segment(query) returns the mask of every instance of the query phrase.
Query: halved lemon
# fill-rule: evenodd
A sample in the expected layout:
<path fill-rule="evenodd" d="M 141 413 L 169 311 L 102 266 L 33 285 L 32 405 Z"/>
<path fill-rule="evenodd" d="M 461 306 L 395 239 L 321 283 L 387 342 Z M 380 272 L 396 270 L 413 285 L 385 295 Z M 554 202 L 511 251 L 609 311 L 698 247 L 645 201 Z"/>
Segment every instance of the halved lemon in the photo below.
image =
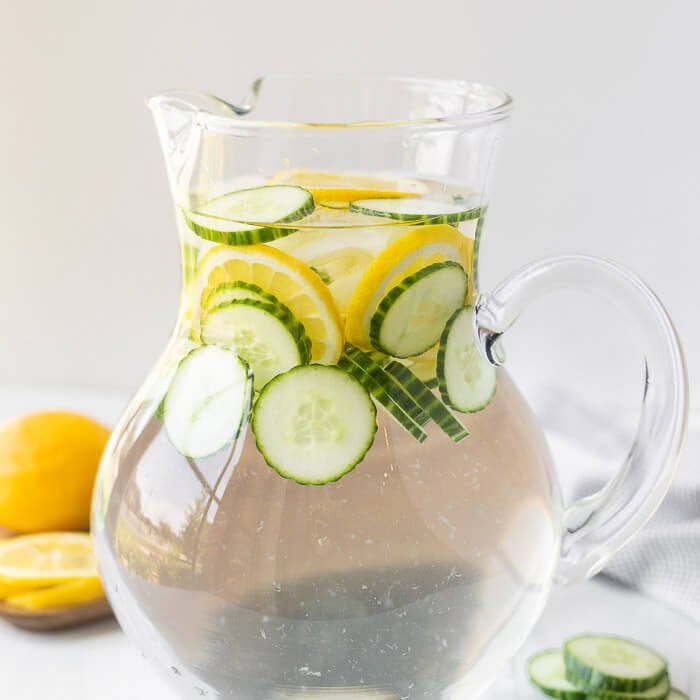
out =
<path fill-rule="evenodd" d="M 13 584 L 26 590 L 62 583 L 76 579 L 91 578 L 98 576 L 96 563 L 90 537 L 85 533 L 55 532 L 22 536 L 0 541 L 0 579 L 7 584 Z"/>
<path fill-rule="evenodd" d="M 353 201 L 357 199 L 374 198 L 396 198 L 422 196 L 428 192 L 427 187 L 419 181 L 406 178 L 390 178 L 356 173 L 326 172 L 300 168 L 281 171 L 270 179 L 269 184 L 291 184 L 300 186 L 310 191 L 315 201 L 332 203 Z"/>
<path fill-rule="evenodd" d="M 221 245 L 211 249 L 202 259 L 197 270 L 194 292 L 193 336 L 199 340 L 201 309 L 205 308 L 207 298 L 219 285 L 237 281 L 241 281 L 253 284 L 273 295 L 292 312 L 296 319 L 302 323 L 312 343 L 311 353 L 312 361 L 324 364 L 334 364 L 341 354 L 343 343 L 341 320 L 332 296 L 319 275 L 297 259 L 275 248 L 262 244 L 234 247 Z"/>
<path fill-rule="evenodd" d="M 384 249 L 367 268 L 359 281 L 347 307 L 346 336 L 348 341 L 364 349 L 371 348 L 369 332 L 371 318 L 383 296 L 405 277 L 427 266 L 437 262 L 452 261 L 459 263 L 466 267 L 468 240 L 455 228 L 445 223 L 420 227 L 409 232 Z"/>

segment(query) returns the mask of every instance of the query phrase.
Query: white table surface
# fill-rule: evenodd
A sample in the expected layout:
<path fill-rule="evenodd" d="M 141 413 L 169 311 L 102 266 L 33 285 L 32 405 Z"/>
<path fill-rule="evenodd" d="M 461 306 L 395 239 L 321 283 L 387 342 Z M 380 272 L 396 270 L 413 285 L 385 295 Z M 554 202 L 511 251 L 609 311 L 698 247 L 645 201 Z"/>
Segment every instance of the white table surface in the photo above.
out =
<path fill-rule="evenodd" d="M 0 699 L 20 700 L 176 700 L 166 682 L 142 657 L 121 631 L 115 621 L 109 620 L 70 630 L 47 634 L 29 633 L 0 622 Z M 599 577 L 578 586 L 554 588 L 548 605 L 526 644 L 483 700 L 532 700 L 543 697 L 529 687 L 523 673 L 527 656 L 537 650 L 558 645 L 569 636 L 587 631 L 622 634 L 651 644 L 669 658 L 674 684 L 695 700 L 700 700 L 700 626 L 680 613 Z M 26 411 L 50 408 L 68 408 L 89 413 L 110 424 L 114 423 L 124 402 L 123 394 L 40 388 L 3 387 L 0 393 L 0 420 Z"/>

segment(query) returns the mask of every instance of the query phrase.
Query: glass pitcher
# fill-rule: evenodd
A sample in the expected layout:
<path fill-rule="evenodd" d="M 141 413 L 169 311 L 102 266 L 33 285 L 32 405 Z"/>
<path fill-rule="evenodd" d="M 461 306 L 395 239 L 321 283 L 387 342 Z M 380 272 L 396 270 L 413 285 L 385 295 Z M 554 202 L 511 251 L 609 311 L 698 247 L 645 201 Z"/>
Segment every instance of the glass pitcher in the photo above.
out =
<path fill-rule="evenodd" d="M 498 89 L 463 82 L 282 75 L 257 80 L 238 104 L 192 92 L 167 92 L 150 99 L 165 157 L 182 251 L 182 293 L 177 325 L 163 355 L 127 409 L 106 449 L 95 492 L 92 527 L 106 592 L 122 627 L 165 674 L 182 698 L 445 698 L 478 696 L 522 643 L 540 614 L 553 581 L 577 581 L 592 575 L 651 517 L 672 480 L 686 420 L 686 371 L 677 335 L 661 303 L 639 279 L 612 263 L 583 256 L 547 259 L 514 274 L 489 294 L 479 289 L 478 262 L 492 169 L 512 100 Z M 592 289 L 626 305 L 644 331 L 646 372 L 640 429 L 623 467 L 603 491 L 564 508 L 541 429 L 504 367 L 499 339 L 529 302 L 563 287 Z"/>

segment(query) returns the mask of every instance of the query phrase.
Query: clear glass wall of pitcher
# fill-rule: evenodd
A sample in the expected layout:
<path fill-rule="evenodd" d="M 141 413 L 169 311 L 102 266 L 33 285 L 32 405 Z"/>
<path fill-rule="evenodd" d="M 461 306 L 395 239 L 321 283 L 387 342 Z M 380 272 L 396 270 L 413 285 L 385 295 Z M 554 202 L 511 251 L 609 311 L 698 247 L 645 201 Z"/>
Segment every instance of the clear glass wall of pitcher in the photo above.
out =
<path fill-rule="evenodd" d="M 479 246 L 488 210 L 489 181 L 512 101 L 500 90 L 461 82 L 274 75 L 255 82 L 246 98 L 235 103 L 196 93 L 172 92 L 151 99 L 171 186 L 182 257 L 182 293 L 177 325 L 157 365 L 130 404 L 105 454 L 95 494 L 92 526 L 107 594 L 125 631 L 170 679 L 180 697 L 283 698 L 293 697 L 444 698 L 478 694 L 522 643 L 543 608 L 553 579 L 577 580 L 590 575 L 639 528 L 659 503 L 672 477 L 685 419 L 684 362 L 672 325 L 657 299 L 633 275 L 610 263 L 579 257 L 543 261 L 512 276 L 488 296 L 478 287 Z M 540 427 L 501 362 L 498 342 L 524 305 L 563 286 L 592 288 L 623 301 L 645 330 L 648 373 L 640 433 L 623 468 L 604 491 L 565 509 Z"/>

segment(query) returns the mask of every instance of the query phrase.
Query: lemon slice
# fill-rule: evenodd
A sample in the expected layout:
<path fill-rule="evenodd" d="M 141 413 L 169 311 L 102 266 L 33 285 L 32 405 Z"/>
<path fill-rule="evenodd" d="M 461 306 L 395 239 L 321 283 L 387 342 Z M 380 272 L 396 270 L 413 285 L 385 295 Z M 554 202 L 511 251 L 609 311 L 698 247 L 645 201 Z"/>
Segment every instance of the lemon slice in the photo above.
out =
<path fill-rule="evenodd" d="M 193 323 L 193 336 L 199 340 L 201 309 L 205 308 L 208 295 L 222 284 L 240 281 L 256 285 L 276 298 L 290 310 L 297 320 L 301 322 L 312 343 L 311 360 L 323 364 L 334 364 L 341 354 L 343 343 L 341 320 L 331 294 L 317 273 L 295 258 L 275 248 L 262 244 L 236 247 L 218 246 L 210 250 L 200 262 L 195 283 L 195 311 Z"/>
<path fill-rule="evenodd" d="M 334 173 L 302 169 L 283 170 L 271 178 L 268 184 L 288 184 L 300 186 L 310 191 L 315 201 L 331 203 L 352 201 L 357 199 L 414 197 L 427 194 L 427 187 L 419 181 L 405 178 L 389 178 L 353 173 Z"/>
<path fill-rule="evenodd" d="M 348 304 L 363 273 L 373 259 L 372 255 L 366 250 L 358 247 L 350 247 L 340 250 L 319 255 L 310 260 L 310 264 L 325 280 L 336 304 L 341 318 L 345 321 Z"/>
<path fill-rule="evenodd" d="M 408 358 L 402 362 L 422 381 L 432 388 L 437 385 L 436 371 L 437 357 L 439 344 L 436 345 L 421 355 L 414 358 Z"/>
<path fill-rule="evenodd" d="M 14 607 L 29 610 L 41 610 L 76 605 L 93 601 L 103 597 L 104 593 L 99 577 L 93 576 L 64 583 L 47 588 L 12 596 L 7 599 L 6 603 Z"/>
<path fill-rule="evenodd" d="M 435 224 L 421 227 L 413 230 L 386 247 L 365 270 L 347 307 L 346 336 L 348 341 L 364 349 L 370 349 L 370 320 L 385 293 L 400 282 L 405 277 L 433 263 L 452 261 L 465 265 L 467 240 L 456 228 L 446 224 Z"/>
<path fill-rule="evenodd" d="M 20 536 L 0 542 L 0 580 L 26 586 L 25 590 L 42 586 L 47 586 L 76 579 L 94 577 L 98 576 L 90 535 L 83 533 L 54 532 L 42 534 Z"/>
<path fill-rule="evenodd" d="M 294 236 L 274 242 L 275 247 L 279 248 L 299 259 L 320 275 L 332 295 L 340 316 L 344 321 L 349 301 L 364 271 L 373 260 L 391 240 L 397 227 L 376 228 L 361 228 L 346 231 L 325 229 L 308 232 L 294 240 Z M 406 233 L 406 227 L 400 227 L 402 235 Z"/>
<path fill-rule="evenodd" d="M 64 579 L 60 578 L 54 579 L 28 580 L 23 580 L 11 579 L 2 577 L 0 580 L 0 601 L 3 601 L 11 597 L 41 588 L 52 585 L 63 583 Z"/>

